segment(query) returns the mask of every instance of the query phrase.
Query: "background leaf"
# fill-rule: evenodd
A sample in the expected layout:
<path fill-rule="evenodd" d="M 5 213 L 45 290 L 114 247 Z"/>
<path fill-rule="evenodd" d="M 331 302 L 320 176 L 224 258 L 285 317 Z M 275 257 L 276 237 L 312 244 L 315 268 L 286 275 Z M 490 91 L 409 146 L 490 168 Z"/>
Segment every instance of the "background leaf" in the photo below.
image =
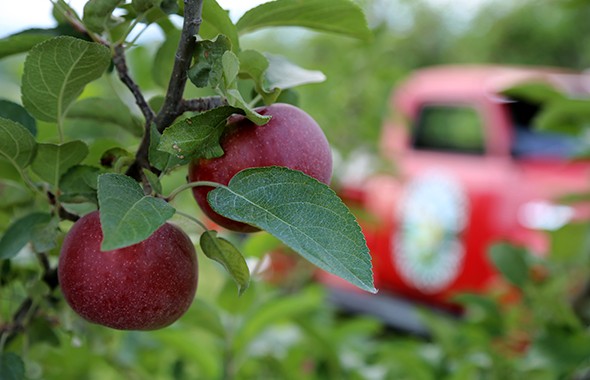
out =
<path fill-rule="evenodd" d="M 265 56 L 269 62 L 269 66 L 265 73 L 265 79 L 267 82 L 270 89 L 274 88 L 287 89 L 306 84 L 322 82 L 326 80 L 326 76 L 320 71 L 308 70 L 294 64 L 284 57 L 267 53 Z"/>
<path fill-rule="evenodd" d="M 151 70 L 152 78 L 156 84 L 163 88 L 167 88 L 173 68 L 175 54 L 181 34 L 179 30 L 175 29 L 172 29 L 166 33 L 166 37 L 156 52 Z"/>
<path fill-rule="evenodd" d="M 143 136 L 143 124 L 141 120 L 133 114 L 125 104 L 116 98 L 100 98 L 94 97 L 92 98 L 86 98 L 76 102 L 69 109 L 67 115 L 67 119 L 88 119 L 116 125 L 126 131 L 137 137 Z"/>
<path fill-rule="evenodd" d="M 87 145 L 81 141 L 72 141 L 60 145 L 56 144 L 38 144 L 37 154 L 32 164 L 32 170 L 41 178 L 56 188 L 58 187 L 61 176 L 67 172 L 70 168 L 82 162 L 89 152 Z"/>
<path fill-rule="evenodd" d="M 194 158 L 213 158 L 223 155 L 223 150 L 219 144 L 219 140 L 224 130 L 228 117 L 234 114 L 243 114 L 242 110 L 234 107 L 224 106 L 210 110 L 187 119 L 181 120 L 165 130 L 160 140 L 158 147 L 159 150 L 169 153 L 184 161 Z"/>
<path fill-rule="evenodd" d="M 361 8 L 349 0 L 278 0 L 265 3 L 246 12 L 237 23 L 237 27 L 240 34 L 251 32 L 265 27 L 288 26 L 298 26 L 324 32 L 330 32 L 366 40 L 370 38 L 371 34 Z"/>
<path fill-rule="evenodd" d="M 27 215 L 13 222 L 0 239 L 0 259 L 9 259 L 17 255 L 24 246 L 35 238 L 35 233 L 41 231 L 43 227 L 49 225 L 52 220 L 52 216 L 47 213 L 36 212 Z M 45 247 L 52 245 L 50 244 L 39 244 Z"/>
<path fill-rule="evenodd" d="M 490 259 L 507 280 L 516 285 L 522 288 L 528 280 L 529 267 L 526 260 L 527 252 L 525 248 L 503 243 L 492 246 L 489 252 Z"/>
<path fill-rule="evenodd" d="M 243 256 L 233 244 L 224 238 L 218 237 L 216 231 L 206 231 L 201 235 L 200 242 L 200 246 L 204 253 L 207 257 L 218 262 L 224 267 L 234 280 L 238 286 L 238 292 L 240 295 L 248 288 L 250 280 L 250 274 L 248 266 Z"/>
<path fill-rule="evenodd" d="M 204 1 L 202 11 L 203 21 L 199 33 L 203 38 L 208 39 L 214 38 L 216 35 L 221 34 L 227 36 L 230 40 L 232 45 L 232 49 L 235 53 L 239 51 L 239 40 L 236 26 L 232 22 L 227 11 L 220 7 L 218 3 L 214 0 Z"/>
<path fill-rule="evenodd" d="M 17 355 L 11 352 L 0 352 L 0 372 L 2 380 L 21 380 L 25 378 L 25 368 L 23 360 Z"/>
<path fill-rule="evenodd" d="M 66 36 L 59 36 L 43 42 L 35 46 L 28 54 L 25 62 L 21 88 L 23 104 L 28 111 L 36 118 L 45 121 L 56 121 L 63 117 L 71 103 L 79 96 L 86 84 L 100 77 L 111 62 L 109 49 L 102 45 Z"/>
<path fill-rule="evenodd" d="M 0 179 L 0 209 L 6 209 L 15 206 L 21 205 L 31 201 L 32 199 L 32 195 L 29 190 L 24 187 L 19 183 L 11 180 L 5 179 Z"/>
<path fill-rule="evenodd" d="M 59 198 L 61 202 L 79 203 L 86 202 L 98 203 L 97 196 L 97 179 L 101 169 L 91 166 L 85 165 L 76 165 L 70 169 L 60 178 L 60 190 L 61 192 Z"/>
<path fill-rule="evenodd" d="M 6 159 L 17 168 L 20 169 L 25 168 L 32 161 L 36 151 L 37 145 L 34 138 L 26 128 L 17 122 L 0 117 L 0 157 L 4 157 Z"/>
<path fill-rule="evenodd" d="M 371 268 L 371 260 L 363 234 L 354 217 L 336 194 L 327 186 L 301 172 L 281 167 L 250 168 L 242 171 L 232 178 L 227 188 L 220 187 L 209 193 L 208 200 L 215 211 L 229 218 L 256 226 L 269 232 L 315 265 L 348 281 L 364 290 L 375 292 Z"/>
<path fill-rule="evenodd" d="M 130 177 L 124 175 L 108 173 L 98 177 L 98 196 L 101 224 L 104 238 L 101 246 L 101 250 L 112 250 L 136 244 L 146 239 L 170 218 L 174 215 L 175 209 L 162 199 L 144 195 L 141 186 Z"/>
<path fill-rule="evenodd" d="M 26 128 L 34 137 L 37 134 L 36 121 L 26 110 L 25 108 L 18 104 L 4 99 L 0 99 L 0 117 L 14 121 L 20 124 Z"/>

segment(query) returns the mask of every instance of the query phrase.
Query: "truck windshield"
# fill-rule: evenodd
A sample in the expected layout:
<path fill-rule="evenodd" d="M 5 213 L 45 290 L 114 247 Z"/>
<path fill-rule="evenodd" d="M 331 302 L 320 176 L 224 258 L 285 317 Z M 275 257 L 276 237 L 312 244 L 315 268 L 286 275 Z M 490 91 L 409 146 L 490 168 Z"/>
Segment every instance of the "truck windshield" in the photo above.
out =
<path fill-rule="evenodd" d="M 542 131 L 534 126 L 534 118 L 538 115 L 541 110 L 541 106 L 533 103 L 517 100 L 506 102 L 512 119 L 513 128 L 512 153 L 514 157 L 523 159 L 530 158 L 561 159 L 570 158 L 582 152 L 584 147 L 583 143 L 580 139 L 570 135 L 547 131 Z"/>
<path fill-rule="evenodd" d="M 483 122 L 477 110 L 470 106 L 456 105 L 426 105 L 421 108 L 413 138 L 413 149 L 441 151 L 457 153 L 478 154 L 483 154 L 485 150 L 485 143 Z"/>

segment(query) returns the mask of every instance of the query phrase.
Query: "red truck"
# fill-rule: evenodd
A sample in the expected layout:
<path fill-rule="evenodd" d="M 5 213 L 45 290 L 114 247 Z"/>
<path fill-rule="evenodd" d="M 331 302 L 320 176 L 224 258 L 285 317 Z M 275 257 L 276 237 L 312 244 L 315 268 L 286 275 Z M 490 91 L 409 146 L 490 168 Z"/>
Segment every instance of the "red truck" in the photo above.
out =
<path fill-rule="evenodd" d="M 534 120 L 544 105 L 536 100 L 505 96 L 506 90 L 527 83 L 542 84 L 570 96 L 588 96 L 590 79 L 585 75 L 557 69 L 496 66 L 457 66 L 429 67 L 415 72 L 394 90 L 391 102 L 393 117 L 382 127 L 381 156 L 393 165 L 395 173 L 374 174 L 360 182 L 343 183 L 339 192 L 348 204 L 363 211 L 359 219 L 372 255 L 376 287 L 381 291 L 375 296 L 359 292 L 333 276 L 321 274 L 321 280 L 331 286 L 333 300 L 348 309 L 375 314 L 394 325 L 421 332 L 413 308 L 417 303 L 453 310 L 450 296 L 463 292 L 485 292 L 498 281 L 499 275 L 489 260 L 487 253 L 492 244 L 502 241 L 525 246 L 540 256 L 546 254 L 548 247 L 547 231 L 556 229 L 577 218 L 586 218 L 588 210 L 557 203 L 558 196 L 589 189 L 590 161 L 571 160 L 581 148 L 582 141 L 571 136 L 541 131 L 533 127 Z"/>

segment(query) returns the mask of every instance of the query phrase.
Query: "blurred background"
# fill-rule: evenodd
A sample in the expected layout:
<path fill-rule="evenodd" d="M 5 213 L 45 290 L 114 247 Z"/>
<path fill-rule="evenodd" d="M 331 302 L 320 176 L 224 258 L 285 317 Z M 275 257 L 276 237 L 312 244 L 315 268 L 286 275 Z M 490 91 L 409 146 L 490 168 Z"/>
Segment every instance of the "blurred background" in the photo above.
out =
<path fill-rule="evenodd" d="M 536 267 L 543 281 L 519 290 L 527 301 L 512 303 L 508 309 L 504 298 L 514 294 L 508 288 L 489 295 L 466 295 L 460 300 L 466 311 L 462 318 L 448 318 L 424 309 L 418 316 L 430 333 L 418 336 L 394 329 L 369 315 L 350 315 L 325 302 L 326 290 L 314 282 L 308 264 L 288 261 L 288 276 L 274 277 L 263 256 L 282 249 L 269 235 L 257 234 L 250 238 L 227 236 L 241 246 L 250 261 L 256 279 L 244 295 L 238 298 L 235 285 L 217 265 L 201 256 L 198 298 L 188 313 L 175 326 L 154 332 L 120 332 L 84 323 L 63 305 L 48 319 L 39 321 L 30 334 L 15 343 L 19 349 L 27 352 L 27 377 L 31 379 L 431 379 L 530 379 L 590 378 L 590 343 L 586 324 L 571 307 L 566 291 L 572 286 L 563 281 L 574 267 L 588 269 L 587 225 L 572 225 L 552 234 L 553 246 L 568 252 L 561 261 Z M 328 79 L 323 83 L 302 86 L 289 95 L 319 122 L 342 161 L 361 155 L 369 165 L 382 167 L 378 149 L 382 124 L 392 117 L 390 94 L 397 84 L 417 68 L 450 63 L 489 63 L 564 67 L 583 71 L 590 66 L 590 0 L 514 0 L 358 0 L 365 12 L 374 37 L 368 42 L 290 28 L 253 33 L 242 40 L 242 47 L 283 55 L 304 68 L 322 71 Z M 50 1 L 32 0 L 2 4 L 0 15 L 0 38 L 30 27 L 53 27 Z M 129 51 L 130 72 L 147 95 L 156 96 L 162 92 L 157 79 L 148 64 L 164 40 L 156 27 L 143 35 L 139 46 Z M 24 54 L 0 59 L 0 86 L 3 98 L 20 102 L 19 86 Z M 135 142 L 132 135 L 107 129 L 97 132 L 89 160 L 98 158 L 105 149 Z M 30 290 L 5 287 L 1 291 L 0 320 L 9 320 L 12 308 Z M 114 80 L 101 81 L 86 88 L 84 97 L 116 91 L 132 105 L 133 101 L 122 86 Z M 235 21 L 244 11 L 262 1 L 218 0 Z M 188 192 L 179 197 L 175 205 L 186 213 L 199 212 Z M 94 126 L 71 120 L 66 134 L 73 138 L 82 127 L 86 137 Z M 164 194 L 185 181 L 184 173 L 176 172 L 165 184 Z M 53 138 L 41 122 L 38 128 L 40 140 Z M 82 8 L 84 1 L 71 1 L 76 10 Z M 545 272 L 551 272 L 556 281 L 545 281 Z M 188 231 L 195 227 L 178 218 Z"/>

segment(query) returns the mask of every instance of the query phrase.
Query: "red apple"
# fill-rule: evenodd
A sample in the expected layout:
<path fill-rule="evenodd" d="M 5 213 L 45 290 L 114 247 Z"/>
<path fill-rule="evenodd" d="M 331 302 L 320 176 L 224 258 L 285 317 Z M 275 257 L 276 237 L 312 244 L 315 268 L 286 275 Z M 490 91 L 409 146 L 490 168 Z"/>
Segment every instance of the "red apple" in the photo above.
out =
<path fill-rule="evenodd" d="M 328 142 L 323 132 L 315 120 L 302 110 L 291 105 L 279 103 L 255 109 L 259 114 L 272 116 L 271 120 L 263 126 L 258 126 L 243 116 L 233 116 L 228 119 L 228 125 L 220 142 L 225 154 L 219 158 L 194 160 L 189 167 L 189 181 L 210 181 L 226 185 L 236 173 L 247 168 L 273 166 L 283 166 L 300 171 L 328 185 L 332 174 L 332 156 Z M 253 232 L 258 230 L 256 227 L 226 218 L 213 211 L 207 201 L 207 196 L 213 187 L 193 187 L 193 194 L 200 207 L 209 218 L 221 226 L 239 232 Z"/>
<path fill-rule="evenodd" d="M 73 310 L 89 321 L 112 328 L 124 330 L 150 330 L 162 328 L 171 324 L 183 315 L 192 303 L 196 291 L 198 276 L 198 265 L 194 247 L 187 235 L 179 228 L 167 223 L 154 232 L 148 239 L 128 247 L 107 251 L 101 251 L 100 247 L 103 237 L 98 210 L 83 217 L 75 223 L 65 238 L 61 250 L 58 268 L 58 275 L 61 288 L 67 302 Z"/>

